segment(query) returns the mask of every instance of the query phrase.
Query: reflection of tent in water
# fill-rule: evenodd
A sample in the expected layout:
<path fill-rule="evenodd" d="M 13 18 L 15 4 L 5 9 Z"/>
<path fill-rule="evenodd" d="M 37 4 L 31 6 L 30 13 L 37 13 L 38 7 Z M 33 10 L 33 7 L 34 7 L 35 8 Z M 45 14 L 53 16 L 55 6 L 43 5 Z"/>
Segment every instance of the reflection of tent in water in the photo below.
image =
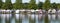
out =
<path fill-rule="evenodd" d="M 50 15 L 49 13 L 48 15 L 48 19 L 51 20 L 51 19 L 54 20 L 56 19 L 56 15 L 54 14 Z"/>
<path fill-rule="evenodd" d="M 55 20 L 56 19 L 56 15 L 54 14 L 52 14 L 51 17 L 52 20 Z"/>
<path fill-rule="evenodd" d="M 41 14 L 39 14 L 38 17 L 39 20 L 43 20 L 43 15 Z"/>
<path fill-rule="evenodd" d="M 58 18 L 60 21 L 60 14 L 58 14 Z"/>
<path fill-rule="evenodd" d="M 7 22 L 8 20 L 8 23 L 11 17 L 11 14 L 1 14 L 2 23 L 5 23 L 5 20 Z"/>
<path fill-rule="evenodd" d="M 19 14 L 17 14 L 15 15 L 17 20 L 19 19 Z"/>
<path fill-rule="evenodd" d="M 9 18 L 13 15 L 9 14 L 4 14 L 0 15 L 4 18 L 8 18 L 6 19 L 9 20 Z"/>
<path fill-rule="evenodd" d="M 31 14 L 31 18 L 34 19 L 34 14 Z"/>

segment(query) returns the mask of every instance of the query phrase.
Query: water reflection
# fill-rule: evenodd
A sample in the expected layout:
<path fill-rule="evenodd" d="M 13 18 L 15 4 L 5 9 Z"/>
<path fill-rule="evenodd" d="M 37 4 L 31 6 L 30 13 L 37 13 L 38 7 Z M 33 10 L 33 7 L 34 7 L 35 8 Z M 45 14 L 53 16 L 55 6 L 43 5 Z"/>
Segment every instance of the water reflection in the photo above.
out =
<path fill-rule="evenodd" d="M 40 14 L 27 14 L 27 16 L 26 16 L 23 14 L 15 14 L 15 17 L 12 16 L 12 14 L 0 14 L 1 20 L 0 22 L 2 23 L 44 23 L 44 16 L 46 15 Z M 60 14 L 57 15 L 59 17 L 56 18 L 56 14 L 48 14 L 49 23 L 60 23 Z M 8 21 L 9 22 L 7 22 L 7 21 Z"/>
<path fill-rule="evenodd" d="M 43 16 L 45 16 L 43 14 L 39 14 L 38 17 L 38 23 L 44 23 L 44 22 L 43 18 L 44 20 Z"/>
<path fill-rule="evenodd" d="M 38 23 L 38 14 L 35 14 L 36 18 L 36 22 L 34 23 Z"/>
<path fill-rule="evenodd" d="M 1 18 L 1 20 L 2 18 L 1 23 L 5 23 L 5 15 L 2 15 Z"/>
<path fill-rule="evenodd" d="M 53 15 L 48 14 L 50 23 L 60 23 L 60 14 L 56 15 L 57 14 L 51 14 Z"/>

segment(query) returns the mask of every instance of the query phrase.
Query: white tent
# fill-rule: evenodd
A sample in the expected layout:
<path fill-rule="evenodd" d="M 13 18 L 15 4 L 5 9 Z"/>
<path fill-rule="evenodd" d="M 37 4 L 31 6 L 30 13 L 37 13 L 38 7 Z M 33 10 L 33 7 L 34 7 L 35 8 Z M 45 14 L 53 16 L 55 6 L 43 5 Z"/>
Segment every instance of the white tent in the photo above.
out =
<path fill-rule="evenodd" d="M 56 13 L 56 10 L 54 9 L 53 8 L 52 13 Z"/>

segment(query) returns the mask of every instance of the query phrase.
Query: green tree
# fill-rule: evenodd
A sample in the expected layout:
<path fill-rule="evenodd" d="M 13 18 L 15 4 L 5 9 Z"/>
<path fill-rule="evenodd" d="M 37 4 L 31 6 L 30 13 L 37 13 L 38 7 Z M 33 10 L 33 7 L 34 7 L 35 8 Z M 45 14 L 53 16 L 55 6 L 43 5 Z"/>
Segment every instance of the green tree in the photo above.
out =
<path fill-rule="evenodd" d="M 51 6 L 50 1 L 51 0 L 45 0 L 45 3 L 43 5 L 43 9 L 47 10 L 46 11 L 45 18 L 45 23 L 49 23 L 48 18 L 48 12 L 47 14 L 49 7 L 50 9 L 50 4 Z"/>
<path fill-rule="evenodd" d="M 42 9 L 43 3 L 44 2 L 39 2 L 38 5 L 38 9 Z"/>
<path fill-rule="evenodd" d="M 28 9 L 28 7 L 27 7 L 29 3 L 23 3 L 23 9 Z"/>
<path fill-rule="evenodd" d="M 28 6 L 29 9 L 37 9 L 36 1 L 35 0 L 31 0 Z"/>
<path fill-rule="evenodd" d="M 7 1 L 3 4 L 2 9 L 12 9 L 13 7 L 12 2 L 11 4 L 11 0 L 5 0 Z"/>
<path fill-rule="evenodd" d="M 2 4 L 3 4 L 2 0 L 0 0 L 0 10 L 2 8 Z"/>
<path fill-rule="evenodd" d="M 58 10 L 58 4 L 56 3 L 52 3 L 51 6 L 52 9 L 56 9 L 57 12 Z"/>
<path fill-rule="evenodd" d="M 23 8 L 22 1 L 23 0 L 16 0 L 15 4 L 13 6 L 15 7 L 12 9 L 22 9 Z"/>
<path fill-rule="evenodd" d="M 43 5 L 43 9 L 48 10 L 49 9 L 51 4 L 50 5 L 50 0 L 45 0 L 45 3 Z"/>
<path fill-rule="evenodd" d="M 60 9 L 60 4 L 57 5 L 58 9 Z"/>
<path fill-rule="evenodd" d="M 57 4 L 56 3 L 52 3 L 51 6 L 52 8 L 57 9 Z"/>

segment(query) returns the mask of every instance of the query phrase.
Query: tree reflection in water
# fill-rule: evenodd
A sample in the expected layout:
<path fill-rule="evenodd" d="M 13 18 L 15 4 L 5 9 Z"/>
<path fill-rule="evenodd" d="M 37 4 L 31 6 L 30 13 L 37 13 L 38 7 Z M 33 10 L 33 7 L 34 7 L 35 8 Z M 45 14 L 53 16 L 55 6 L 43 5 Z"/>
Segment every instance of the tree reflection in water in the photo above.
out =
<path fill-rule="evenodd" d="M 30 18 L 29 19 L 29 23 L 35 23 L 36 17 L 35 19 L 35 14 L 31 14 Z"/>
<path fill-rule="evenodd" d="M 48 16 L 46 16 L 42 14 L 39 14 L 40 19 L 38 18 L 38 14 L 26 14 L 30 16 L 25 16 L 24 14 L 21 15 L 21 14 L 18 14 L 13 16 L 12 14 L 1 14 L 0 18 L 1 17 L 1 21 L 0 21 L 1 23 L 60 23 L 60 14 L 59 13 L 57 19 L 56 19 L 56 14 L 52 14 L 51 16 L 49 13 Z M 6 19 L 7 17 L 9 20 Z M 10 15 L 11 15 L 11 18 Z M 17 20 L 16 20 L 17 17 Z M 19 18 L 21 18 L 19 19 Z M 14 16 L 15 16 L 15 17 Z M 19 17 L 18 17 L 19 16 Z M 41 17 L 40 16 L 41 16 Z M 44 16 L 45 16 L 45 17 Z M 10 18 L 9 17 L 10 17 Z M 48 19 L 47 18 L 48 18 Z"/>

